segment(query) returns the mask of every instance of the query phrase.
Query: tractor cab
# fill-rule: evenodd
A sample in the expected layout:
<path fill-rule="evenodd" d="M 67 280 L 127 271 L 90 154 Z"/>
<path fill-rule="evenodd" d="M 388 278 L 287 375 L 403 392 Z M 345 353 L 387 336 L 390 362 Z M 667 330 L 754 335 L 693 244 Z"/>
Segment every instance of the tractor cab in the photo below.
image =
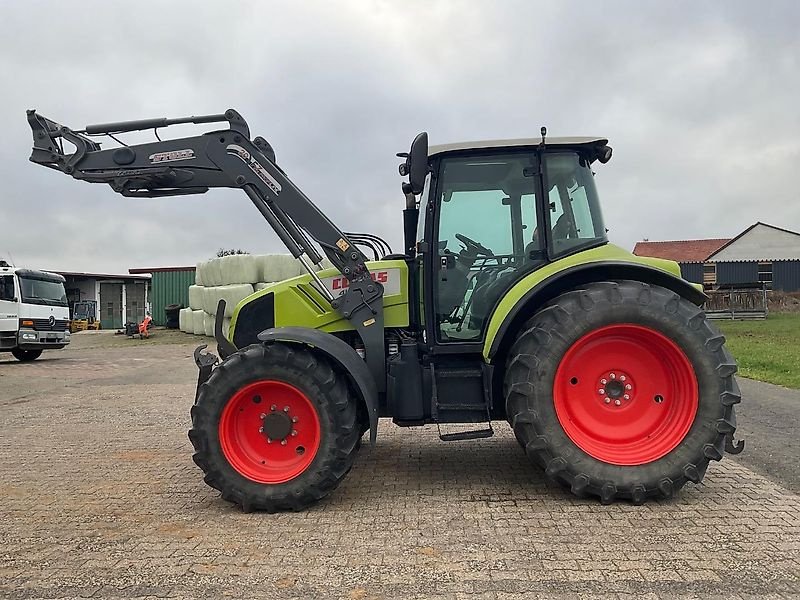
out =
<path fill-rule="evenodd" d="M 605 244 L 607 239 L 591 165 L 596 159 L 606 163 L 611 153 L 606 140 L 601 138 L 545 138 L 458 143 L 431 147 L 427 152 L 429 172 L 421 195 L 419 221 L 416 234 L 424 265 L 422 272 L 427 321 L 435 325 L 429 333 L 439 343 L 480 342 L 484 336 L 487 319 L 506 291 L 524 276 L 550 262 L 576 252 Z"/>

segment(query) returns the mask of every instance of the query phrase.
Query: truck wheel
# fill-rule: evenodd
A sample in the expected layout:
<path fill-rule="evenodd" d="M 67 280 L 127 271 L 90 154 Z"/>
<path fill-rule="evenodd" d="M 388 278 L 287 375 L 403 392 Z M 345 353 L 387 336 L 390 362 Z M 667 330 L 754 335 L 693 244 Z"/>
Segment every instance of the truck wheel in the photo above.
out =
<path fill-rule="evenodd" d="M 31 350 L 25 350 L 18 348 L 14 348 L 11 352 L 14 357 L 18 360 L 22 362 L 27 362 L 32 361 L 40 357 L 43 351 L 39 349 Z"/>
<path fill-rule="evenodd" d="M 551 480 L 567 485 L 577 496 L 597 495 L 604 504 L 622 498 L 640 504 L 649 498 L 670 497 L 688 481 L 700 483 L 710 460 L 721 460 L 727 438 L 736 428 L 734 405 L 742 400 L 735 379 L 736 364 L 724 346 L 725 338 L 709 323 L 701 309 L 670 290 L 633 281 L 590 283 L 583 289 L 562 294 L 528 321 L 514 344 L 508 357 L 504 385 L 507 413 L 514 432 L 530 459 L 542 466 Z"/>
<path fill-rule="evenodd" d="M 283 510 L 300 510 L 329 494 L 337 487 L 353 465 L 361 430 L 357 417 L 357 399 L 351 391 L 344 376 L 336 372 L 325 359 L 302 347 L 276 343 L 269 345 L 252 345 L 232 355 L 216 368 L 207 382 L 201 386 L 198 398 L 191 412 L 193 426 L 188 435 L 195 449 L 194 461 L 205 473 L 204 482 L 223 493 L 222 498 L 241 506 L 244 511 L 261 510 L 272 512 Z"/>

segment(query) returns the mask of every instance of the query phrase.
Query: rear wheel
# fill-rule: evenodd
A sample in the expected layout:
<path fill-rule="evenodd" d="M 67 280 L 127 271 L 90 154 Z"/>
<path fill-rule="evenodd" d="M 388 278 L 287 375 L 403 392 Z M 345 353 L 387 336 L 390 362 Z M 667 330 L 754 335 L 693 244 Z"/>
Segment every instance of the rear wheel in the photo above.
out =
<path fill-rule="evenodd" d="M 621 497 L 640 503 L 651 497 L 669 497 L 688 481 L 701 482 L 710 460 L 721 460 L 726 436 L 735 430 L 734 404 L 741 400 L 733 375 L 737 366 L 724 347 L 724 338 L 709 323 L 699 308 L 667 289 L 631 281 L 615 283 L 597 283 L 559 297 L 533 317 L 523 329 L 509 355 L 505 380 L 506 407 L 515 435 L 532 460 L 544 467 L 549 478 L 569 486 L 575 494 L 599 496 L 605 503 Z"/>
<path fill-rule="evenodd" d="M 14 348 L 11 352 L 14 357 L 18 360 L 22 362 L 27 362 L 32 361 L 40 357 L 43 351 L 39 349 L 31 350 L 26 350 L 18 348 Z"/>
<path fill-rule="evenodd" d="M 193 429 L 188 433 L 195 450 L 194 461 L 204 471 L 206 483 L 222 492 L 223 498 L 239 505 L 245 510 L 301 510 L 334 490 L 349 471 L 355 458 L 361 429 L 357 419 L 357 399 L 351 392 L 344 377 L 335 371 L 327 361 L 306 348 L 281 344 L 251 346 L 232 355 L 215 370 L 208 382 L 203 385 L 192 413 Z"/>

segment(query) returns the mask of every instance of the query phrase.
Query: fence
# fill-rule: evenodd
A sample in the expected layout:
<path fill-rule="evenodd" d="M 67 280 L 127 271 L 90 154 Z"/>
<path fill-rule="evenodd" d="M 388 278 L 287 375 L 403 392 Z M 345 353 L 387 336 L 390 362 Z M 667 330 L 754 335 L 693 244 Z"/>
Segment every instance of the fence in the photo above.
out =
<path fill-rule="evenodd" d="M 765 319 L 768 313 L 767 304 L 767 290 L 761 286 L 756 288 L 742 288 L 720 289 L 706 292 L 709 298 L 705 305 L 706 315 L 711 319 Z"/>

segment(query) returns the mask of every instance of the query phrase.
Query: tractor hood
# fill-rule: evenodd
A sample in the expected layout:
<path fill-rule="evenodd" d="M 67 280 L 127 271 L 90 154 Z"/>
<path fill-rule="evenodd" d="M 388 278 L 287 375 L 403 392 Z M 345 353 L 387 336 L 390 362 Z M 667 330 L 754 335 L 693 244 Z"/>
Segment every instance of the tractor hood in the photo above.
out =
<path fill-rule="evenodd" d="M 353 324 L 331 308 L 329 303 L 314 286 L 310 275 L 306 274 L 271 284 L 241 301 L 235 308 L 228 336 L 238 348 L 256 342 L 258 333 L 273 327 L 299 326 L 330 332 L 339 332 L 353 330 Z M 384 317 L 385 327 L 405 327 L 409 325 L 408 302 L 408 268 L 404 260 L 383 260 L 367 262 L 372 278 L 384 286 Z M 318 275 L 330 292 L 336 297 L 343 295 L 348 288 L 348 280 L 335 269 L 331 268 L 319 271 Z"/>

